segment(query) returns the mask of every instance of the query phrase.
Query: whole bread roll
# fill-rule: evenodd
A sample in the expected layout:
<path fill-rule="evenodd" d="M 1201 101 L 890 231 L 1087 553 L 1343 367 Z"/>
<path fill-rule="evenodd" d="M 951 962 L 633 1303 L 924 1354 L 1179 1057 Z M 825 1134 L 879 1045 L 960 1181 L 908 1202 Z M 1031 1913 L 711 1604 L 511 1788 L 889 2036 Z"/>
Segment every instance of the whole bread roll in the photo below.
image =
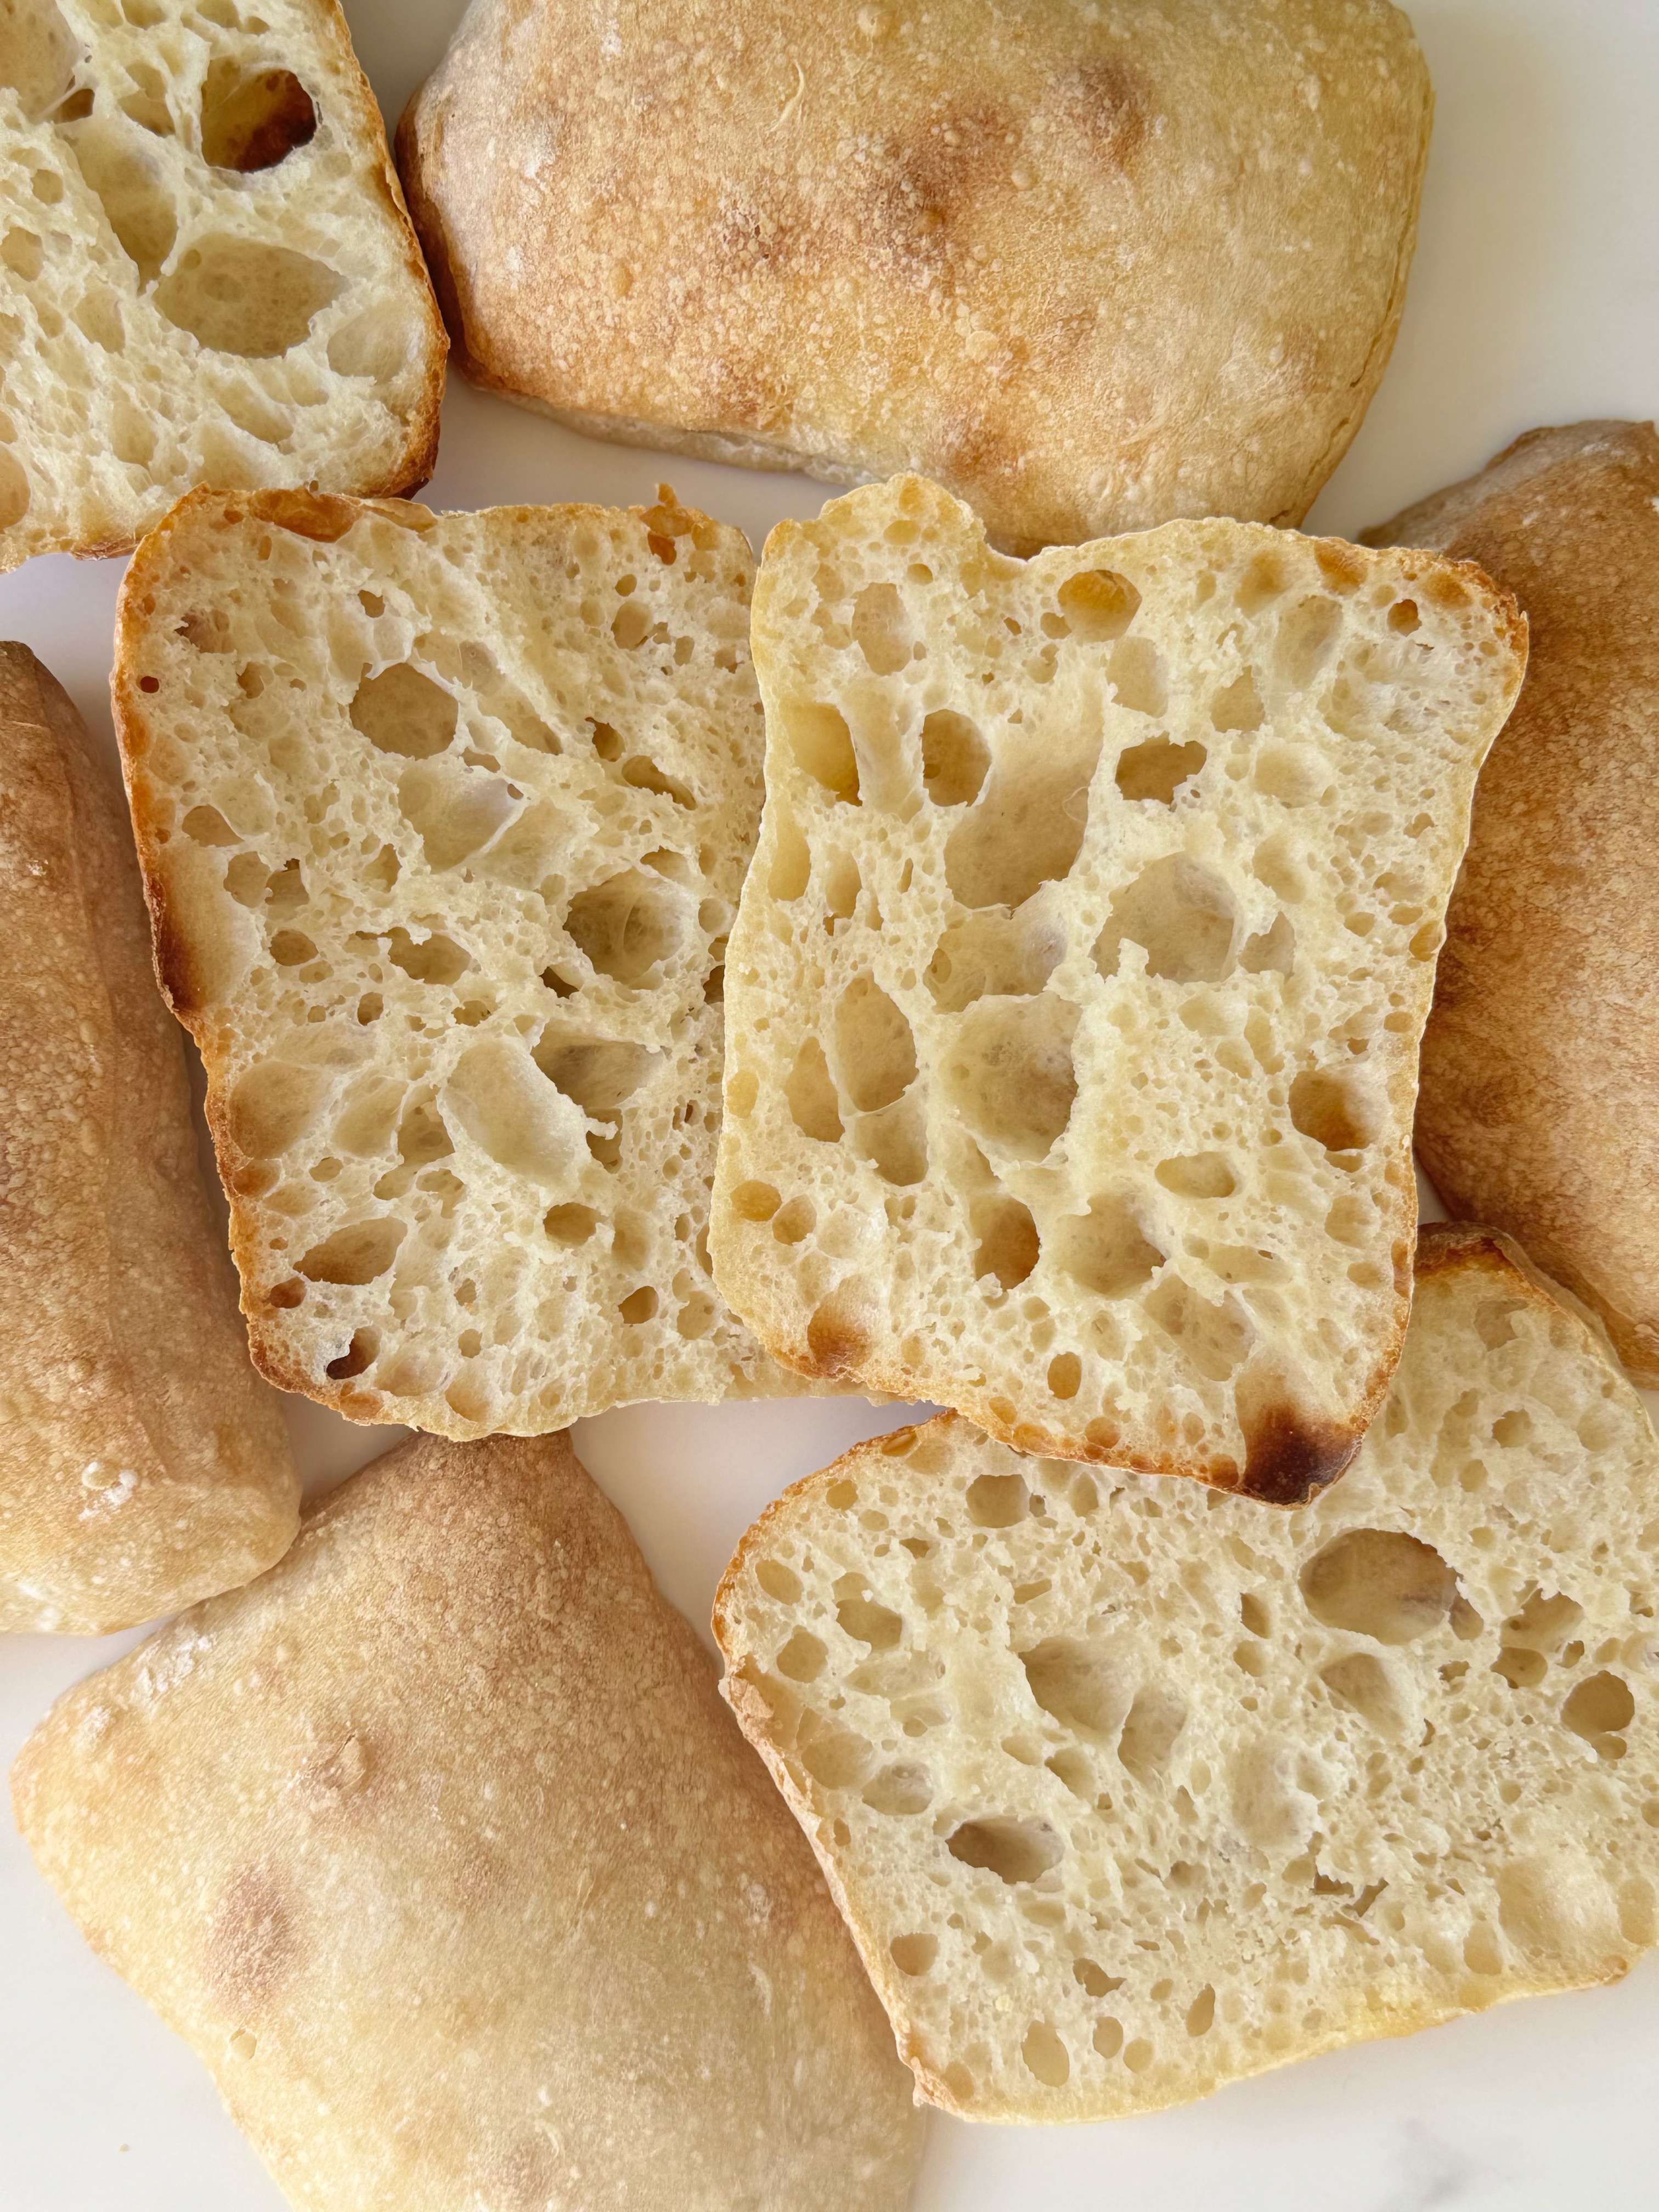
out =
<path fill-rule="evenodd" d="M 236 1309 L 234 1279 L 198 1170 L 179 1036 L 156 989 L 132 837 L 119 791 L 67 696 L 27 647 L 0 644 L 0 1629 L 96 1633 L 130 1626 L 249 1580 L 281 1557 L 297 1529 L 299 1490 L 276 1400 L 254 1376 Z"/>
<path fill-rule="evenodd" d="M 1425 1166 L 1450 1212 L 1504 1229 L 1602 1316 L 1622 1359 L 1640 1382 L 1659 1385 L 1659 1048 L 1653 1013 L 1659 922 L 1659 443 L 1651 423 L 1597 421 L 1528 433 L 1473 478 L 1442 491 L 1365 535 L 1368 543 L 1432 547 L 1476 562 L 1515 593 L 1531 622 L 1531 662 L 1519 702 L 1483 770 L 1423 1048 L 1415 1142 Z"/>
<path fill-rule="evenodd" d="M 251 1589 L 199 1607 L 60 1701 L 13 1768 L 15 1815 L 40 1866 L 94 1945 L 193 2046 L 296 2212 L 902 2212 L 921 2148 L 921 2124 L 891 2035 L 800 1833 L 718 1700 L 714 1668 L 687 1624 L 660 1599 L 621 1516 L 591 1483 L 563 1435 L 534 1442 L 414 1443 L 381 1460 L 313 1514 L 287 1559 Z"/>
<path fill-rule="evenodd" d="M 1414 235 L 1432 100 L 1407 18 L 1381 0 L 1124 0 L 1107 11 L 1028 0 L 945 0 L 924 11 L 884 0 L 805 10 L 786 0 L 627 0 L 600 11 L 565 0 L 475 0 L 443 64 L 410 105 L 398 135 L 403 179 L 464 369 L 592 434 L 847 483 L 915 469 L 969 501 L 1008 550 L 1081 540 L 1191 515 L 1297 523 L 1360 423 L 1393 344 Z"/>

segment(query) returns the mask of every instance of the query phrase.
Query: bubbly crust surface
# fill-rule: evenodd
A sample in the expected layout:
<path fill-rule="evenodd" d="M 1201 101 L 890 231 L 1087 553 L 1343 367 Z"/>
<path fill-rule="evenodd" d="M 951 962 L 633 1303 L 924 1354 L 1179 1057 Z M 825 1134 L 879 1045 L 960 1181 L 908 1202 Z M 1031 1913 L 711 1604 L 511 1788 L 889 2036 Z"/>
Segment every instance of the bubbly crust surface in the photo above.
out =
<path fill-rule="evenodd" d="M 994 552 L 970 511 L 921 478 L 851 493 L 769 538 L 756 592 L 753 643 L 768 720 L 766 814 L 728 957 L 726 1101 L 711 1237 L 718 1281 L 775 1356 L 802 1371 L 951 1406 L 1018 1448 L 1206 1479 L 1278 1504 L 1298 1503 L 1342 1469 L 1381 1401 L 1405 1327 L 1416 1202 L 1409 1153 L 1418 1046 L 1477 769 L 1521 682 L 1525 632 L 1510 599 L 1474 568 L 1222 521 L 1182 524 L 1018 562 Z"/>
<path fill-rule="evenodd" d="M 181 1040 L 155 988 L 138 872 L 120 791 L 67 696 L 27 647 L 0 644 L 0 1079 L 4 1170 L 0 1206 L 0 1630 L 100 1633 L 130 1626 L 248 1580 L 279 1559 L 298 1527 L 299 1486 L 278 1407 L 251 1368 L 230 1270 L 198 1164 Z"/>
<path fill-rule="evenodd" d="M 1214 1492 L 1016 1455 L 951 1414 L 864 1444 L 787 1492 L 747 1533 L 715 1602 L 727 1698 L 814 1844 L 926 2097 L 966 2118 L 1086 2121 L 1158 2109 L 1322 2050 L 1421 2027 L 1510 1997 L 1613 1980 L 1659 1938 L 1658 1451 L 1644 1407 L 1590 1324 L 1560 1303 L 1508 1240 L 1449 1224 L 1422 1232 L 1412 1327 L 1388 1401 L 1345 1479 L 1306 1509 L 1281 1516 Z"/>
<path fill-rule="evenodd" d="M 1427 74 L 1405 15 L 1377 0 L 1177 0 L 1090 11 L 1033 0 L 948 0 L 927 9 L 636 0 L 599 12 L 562 0 L 479 0 L 398 129 L 398 160 L 463 368 L 477 381 L 526 396 L 589 433 L 848 483 L 912 468 L 938 478 L 984 514 L 994 540 L 1020 551 L 1196 514 L 1298 522 L 1358 426 L 1393 346 L 1413 246 L 1431 107 Z"/>
<path fill-rule="evenodd" d="M 13 1767 L 14 1807 L 37 1862 L 95 1948 L 190 2044 L 297 2212 L 539 2212 L 548 2205 L 670 2212 L 903 2212 L 921 2130 L 888 2028 L 800 1836 L 719 1703 L 708 1656 L 657 1593 L 624 1524 L 560 1437 L 457 1447 L 423 1438 L 384 1458 L 313 1512 L 287 1561 L 244 1594 L 196 1609 L 59 1702 Z"/>
<path fill-rule="evenodd" d="M 1481 776 L 1423 1049 L 1416 1143 L 1448 1209 L 1507 1230 L 1601 1314 L 1624 1361 L 1640 1382 L 1659 1385 L 1659 1049 L 1651 1009 L 1659 960 L 1659 896 L 1654 870 L 1659 816 L 1659 439 L 1650 423 L 1598 421 L 1528 433 L 1482 471 L 1365 534 L 1370 542 L 1433 546 L 1479 562 L 1515 593 L 1528 614 L 1534 646 L 1522 697 Z"/>
<path fill-rule="evenodd" d="M 137 551 L 121 597 L 113 696 L 165 989 L 200 1044 L 255 1358 L 270 1377 L 360 1420 L 398 1421 L 454 1437 L 544 1432 L 623 1401 L 781 1394 L 803 1386 L 774 1365 L 715 1296 L 704 1242 L 719 1112 L 723 951 L 760 809 L 762 727 L 746 641 L 751 558 L 741 532 L 678 505 L 667 492 L 653 508 L 518 507 L 458 514 L 288 493 L 191 495 Z"/>
<path fill-rule="evenodd" d="M 304 486 L 361 495 L 407 493 L 425 482 L 434 459 L 447 341 L 374 105 L 336 0 L 261 0 L 258 14 L 226 0 L 136 0 L 123 16 L 108 0 L 0 0 L 0 571 L 40 552 L 122 553 L 191 485 Z"/>

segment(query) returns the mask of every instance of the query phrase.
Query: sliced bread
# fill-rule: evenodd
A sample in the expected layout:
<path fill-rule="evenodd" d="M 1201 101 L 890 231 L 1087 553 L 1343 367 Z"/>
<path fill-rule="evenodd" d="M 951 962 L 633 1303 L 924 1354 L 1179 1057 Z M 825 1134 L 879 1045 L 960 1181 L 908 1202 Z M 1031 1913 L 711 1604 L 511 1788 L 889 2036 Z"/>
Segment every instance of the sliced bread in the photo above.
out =
<path fill-rule="evenodd" d="M 0 1109 L 4 1165 L 0 1222 L 0 1630 L 100 1633 L 128 1627 L 249 1580 L 280 1558 L 298 1528 L 299 1489 L 278 1402 L 251 1368 L 230 1269 L 197 1157 L 182 1040 L 155 989 L 141 884 L 117 778 L 62 689 L 27 647 L 0 644 Z"/>
<path fill-rule="evenodd" d="M 138 550 L 120 598 L 113 695 L 164 988 L 200 1045 L 255 1359 L 270 1377 L 361 1420 L 398 1420 L 453 1436 L 542 1432 L 627 1399 L 706 1399 L 790 1386 L 715 1297 L 704 1244 L 719 1110 L 721 961 L 761 805 L 761 717 L 746 647 L 751 558 L 741 532 L 677 506 L 668 494 L 652 509 L 506 508 L 460 515 L 289 493 L 191 495 Z"/>
<path fill-rule="evenodd" d="M 560 1438 L 456 1447 L 422 1439 L 384 1458 L 312 1515 L 287 1561 L 244 1594 L 195 1610 L 62 1699 L 13 1767 L 15 1814 L 40 1866 L 97 1949 L 191 2045 L 297 2212 L 902 2212 L 922 2131 L 890 2032 L 802 1838 L 717 1699 L 713 1665 L 688 1625 L 659 1598 L 624 1524 Z M 88 2068 L 80 2091 L 95 2123 L 100 2073 Z"/>
<path fill-rule="evenodd" d="M 1474 568 L 1216 520 L 1015 560 L 994 553 L 969 509 L 915 477 L 856 491 L 772 532 L 757 586 L 752 638 L 768 721 L 766 817 L 728 959 L 726 1112 L 711 1241 L 722 1291 L 781 1361 L 953 1407 L 1021 1448 L 1206 1479 L 1281 1503 L 1301 1500 L 1341 1469 L 1382 1400 L 1406 1323 L 1415 1201 L 1409 1148 L 1418 1048 L 1477 769 L 1520 684 L 1525 634 L 1512 602 Z"/>
<path fill-rule="evenodd" d="M 1419 1155 L 1450 1212 L 1504 1229 L 1601 1314 L 1621 1357 L 1639 1381 L 1659 1385 L 1659 1057 L 1654 1038 L 1654 981 L 1659 964 L 1659 438 L 1650 422 L 1591 422 L 1528 434 L 1474 478 L 1437 494 L 1365 536 L 1368 542 L 1425 545 L 1480 562 L 1522 602 L 1534 643 L 1522 699 L 1482 775 L 1424 1042 L 1416 1130 Z"/>
<path fill-rule="evenodd" d="M 1516 1996 L 1612 1980 L 1659 1936 L 1659 1454 L 1642 1404 L 1585 1320 L 1555 1299 L 1510 1245 L 1474 1230 L 1425 1231 L 1410 1333 L 1389 1401 L 1346 1480 L 1305 1510 L 1280 1516 L 1212 1492 L 1018 1456 L 951 1415 L 870 1443 L 787 1493 L 748 1533 L 716 1601 L 728 1698 L 813 1841 L 925 2095 L 957 2113 L 990 2119 L 1080 2120 L 1148 2111 L 1322 2049 L 1407 2031 Z"/>
<path fill-rule="evenodd" d="M 112 553 L 125 550 L 191 484 L 316 486 L 338 492 L 395 493 L 419 487 L 434 463 L 447 341 L 386 146 L 384 129 L 336 1 L 145 0 L 122 11 L 105 0 L 0 0 L 0 571 L 40 552 Z"/>

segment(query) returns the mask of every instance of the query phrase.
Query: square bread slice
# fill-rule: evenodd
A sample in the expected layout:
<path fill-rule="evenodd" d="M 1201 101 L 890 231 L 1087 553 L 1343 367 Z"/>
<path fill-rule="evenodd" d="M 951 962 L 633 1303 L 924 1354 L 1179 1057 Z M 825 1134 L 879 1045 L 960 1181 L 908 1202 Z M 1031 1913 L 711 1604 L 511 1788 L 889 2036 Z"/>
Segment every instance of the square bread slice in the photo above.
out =
<path fill-rule="evenodd" d="M 871 1442 L 788 1492 L 744 1537 L 714 1608 L 728 1698 L 817 1848 L 925 2096 L 963 2117 L 1081 2121 L 1149 2111 L 1335 2045 L 1407 2032 L 1510 1997 L 1613 1980 L 1659 1936 L 1659 1457 L 1643 1405 L 1593 1328 L 1550 1292 L 1508 1242 L 1455 1226 L 1424 1231 L 1408 1341 L 1387 1404 L 1346 1479 L 1304 1510 L 1279 1515 L 1215 1491 L 1018 1455 L 952 1415 Z"/>
<path fill-rule="evenodd" d="M 676 505 L 667 489 L 654 508 L 515 507 L 458 514 L 288 493 L 191 495 L 138 549 L 120 597 L 113 697 L 164 988 L 199 1044 L 255 1360 L 270 1378 L 362 1420 L 402 1421 L 451 1436 L 543 1432 L 629 1399 L 715 1399 L 792 1388 L 715 1295 L 704 1243 L 720 1105 L 721 959 L 761 806 L 762 720 L 746 646 L 752 556 L 740 532 Z"/>
<path fill-rule="evenodd" d="M 301 1492 L 278 1402 L 251 1368 L 229 1265 L 198 1156 L 182 1040 L 155 988 L 143 897 L 119 784 L 65 692 L 25 646 L 0 643 L 0 1108 L 4 1164 L 0 1221 L 0 1630 L 96 1634 L 127 1628 L 247 1581 L 276 1562 L 294 1539 Z"/>
<path fill-rule="evenodd" d="M 16 1818 L 42 1871 L 95 1948 L 192 2047 L 297 2212 L 903 2212 L 923 2131 L 888 2027 L 800 1834 L 720 1703 L 709 1655 L 656 1591 L 625 1525 L 561 1437 L 458 1447 L 424 1438 L 382 1459 L 313 1512 L 284 1564 L 233 1601 L 202 1606 L 64 1697 L 21 1753 L 12 1775 Z M 88 2069 L 86 2120 L 96 2123 L 97 2071 Z"/>
<path fill-rule="evenodd" d="M 1298 1502 L 1342 1469 L 1382 1400 L 1406 1324 L 1416 1204 L 1410 1147 L 1418 1048 L 1477 770 L 1520 685 L 1526 633 L 1511 600 L 1473 567 L 1222 521 L 1186 522 L 1019 562 L 993 551 L 970 510 L 914 476 L 857 491 L 771 533 L 756 588 L 752 641 L 768 722 L 766 814 L 728 960 L 726 1118 L 712 1234 L 717 1281 L 776 1358 L 800 1370 L 951 1406 L 1019 1448 L 1204 1479 L 1279 1503 Z"/>
<path fill-rule="evenodd" d="M 426 481 L 435 453 L 447 340 L 386 145 L 384 128 L 335 0 L 0 0 L 0 571 L 40 552 L 124 552 L 192 484 L 305 486 L 349 493 L 404 493 Z"/>

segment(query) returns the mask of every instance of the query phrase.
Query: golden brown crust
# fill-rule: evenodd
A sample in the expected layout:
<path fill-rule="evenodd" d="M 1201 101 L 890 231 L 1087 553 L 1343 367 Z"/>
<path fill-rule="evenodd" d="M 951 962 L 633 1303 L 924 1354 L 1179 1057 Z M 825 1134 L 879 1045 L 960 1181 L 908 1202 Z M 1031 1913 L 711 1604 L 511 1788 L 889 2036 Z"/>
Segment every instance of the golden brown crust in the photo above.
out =
<path fill-rule="evenodd" d="M 1514 591 L 1532 621 L 1533 653 L 1522 698 L 1483 772 L 1423 1051 L 1417 1139 L 1423 1162 L 1448 1208 L 1511 1231 L 1547 1269 L 1601 1312 L 1623 1360 L 1641 1381 L 1659 1382 L 1659 1054 L 1650 1011 L 1659 939 L 1652 857 L 1659 835 L 1659 789 L 1652 771 L 1659 726 L 1659 440 L 1649 423 L 1592 422 L 1528 433 L 1480 471 L 1365 534 L 1371 542 L 1437 544 L 1480 562 Z"/>
<path fill-rule="evenodd" d="M 236 2118 L 297 2207 L 396 2205 L 399 2212 L 624 2203 L 641 2212 L 726 2212 L 735 2202 L 807 2212 L 901 2212 L 921 2137 L 890 2037 L 799 1836 L 720 1704 L 707 1652 L 656 1592 L 625 1525 L 560 1437 L 454 1447 L 422 1440 L 389 1455 L 311 1513 L 288 1561 L 235 1601 L 200 1607 L 59 1702 L 13 1767 L 13 1804 L 38 1863 L 95 1946 L 204 2059 Z"/>
<path fill-rule="evenodd" d="M 131 840 L 118 792 L 68 698 L 26 647 L 0 646 L 0 921 L 10 956 L 0 988 L 0 1030 L 6 1067 L 4 1176 L 0 1197 L 0 1333 L 5 1346 L 5 1419 L 0 1426 L 0 1628 L 98 1632 L 126 1626 L 246 1580 L 281 1556 L 297 1526 L 298 1488 L 278 1411 L 252 1374 L 222 1248 L 200 1181 L 179 1037 L 155 994 Z"/>
<path fill-rule="evenodd" d="M 1251 3 L 1221 40 L 1206 7 L 1137 5 L 1105 21 L 1030 1 L 955 0 L 921 18 L 884 8 L 805 12 L 773 0 L 734 19 L 707 0 L 641 0 L 605 20 L 557 1 L 492 0 L 470 11 L 443 64 L 403 115 L 396 152 L 461 366 L 477 382 L 529 397 L 593 433 L 848 480 L 919 468 L 975 504 L 1000 544 L 1024 551 L 1191 514 L 1298 522 L 1363 418 L 1398 327 L 1432 112 L 1427 76 L 1406 17 L 1388 4 Z"/>

